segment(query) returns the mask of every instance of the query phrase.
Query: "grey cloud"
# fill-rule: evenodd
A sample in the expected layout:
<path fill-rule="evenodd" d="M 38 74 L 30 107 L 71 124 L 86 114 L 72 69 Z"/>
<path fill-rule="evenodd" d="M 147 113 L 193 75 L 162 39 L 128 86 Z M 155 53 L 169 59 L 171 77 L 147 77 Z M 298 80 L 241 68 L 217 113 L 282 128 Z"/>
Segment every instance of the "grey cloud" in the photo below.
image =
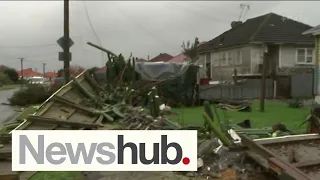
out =
<path fill-rule="evenodd" d="M 93 26 L 103 46 L 117 53 L 123 53 L 127 58 L 132 51 L 134 56 L 145 58 L 149 55 L 152 57 L 164 52 L 174 55 L 180 54 L 182 41 L 189 40 L 199 37 L 200 41 L 206 41 L 211 39 L 230 28 L 231 21 L 238 19 L 240 14 L 240 3 L 250 4 L 250 9 L 243 20 L 270 12 L 274 12 L 314 26 L 320 24 L 318 9 L 320 2 L 304 2 L 250 1 L 246 2 L 234 1 L 184 1 L 174 1 L 170 2 L 162 1 L 143 2 L 133 1 L 129 2 L 121 1 L 87 1 L 85 3 Z M 63 35 L 63 1 L 38 1 L 34 2 L 28 1 L 13 1 L 9 2 L 1 1 L 0 6 L 0 19 L 2 23 L 0 38 L 0 64 L 6 64 L 16 68 L 20 68 L 18 57 L 26 57 L 25 67 L 42 69 L 42 62 L 47 62 L 47 70 L 56 70 L 62 67 L 62 63 L 57 60 L 58 52 L 63 50 L 57 45 L 37 48 L 8 48 L 3 46 L 25 46 L 41 44 L 56 44 L 56 40 Z M 95 66 L 101 66 L 105 63 L 100 51 L 85 44 L 89 41 L 99 44 L 91 28 L 85 12 L 84 3 L 80 1 L 70 1 L 70 35 L 76 44 L 70 48 L 73 55 L 71 64 L 78 64 L 86 67 Z"/>

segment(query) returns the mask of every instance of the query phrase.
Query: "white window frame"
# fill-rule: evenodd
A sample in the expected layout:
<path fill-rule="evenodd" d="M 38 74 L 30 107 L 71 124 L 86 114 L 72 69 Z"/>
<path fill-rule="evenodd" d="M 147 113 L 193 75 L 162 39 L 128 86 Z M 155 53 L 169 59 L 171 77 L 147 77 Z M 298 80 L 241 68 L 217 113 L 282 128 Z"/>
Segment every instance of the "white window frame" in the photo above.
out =
<path fill-rule="evenodd" d="M 296 63 L 299 64 L 313 64 L 314 62 L 314 49 L 312 48 L 297 48 L 296 50 L 296 54 L 295 59 L 296 57 Z M 304 62 L 299 62 L 298 59 L 298 51 L 300 50 L 304 50 L 305 55 L 304 56 Z M 310 57 L 307 53 L 308 50 L 311 50 L 312 52 L 311 58 L 312 58 L 311 62 L 307 62 L 307 57 Z"/>
<path fill-rule="evenodd" d="M 234 65 L 234 53 L 232 51 L 228 51 L 227 53 L 227 57 L 228 65 Z"/>
<path fill-rule="evenodd" d="M 227 56 L 227 52 L 221 52 L 220 55 L 220 62 L 221 66 L 228 66 L 228 62 L 226 61 L 228 61 Z"/>
<path fill-rule="evenodd" d="M 237 65 L 242 65 L 242 51 L 241 50 L 238 50 L 234 51 L 234 58 L 235 56 L 234 60 L 234 64 Z M 239 57 L 238 55 L 239 52 Z"/>

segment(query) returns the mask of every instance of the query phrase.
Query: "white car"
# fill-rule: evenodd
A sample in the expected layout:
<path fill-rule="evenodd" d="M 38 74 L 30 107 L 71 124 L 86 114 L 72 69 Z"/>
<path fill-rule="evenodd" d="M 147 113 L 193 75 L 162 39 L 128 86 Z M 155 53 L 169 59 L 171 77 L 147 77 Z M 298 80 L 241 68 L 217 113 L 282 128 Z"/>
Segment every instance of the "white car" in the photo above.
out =
<path fill-rule="evenodd" d="M 44 78 L 42 77 L 32 77 L 29 81 L 30 84 L 44 84 Z"/>

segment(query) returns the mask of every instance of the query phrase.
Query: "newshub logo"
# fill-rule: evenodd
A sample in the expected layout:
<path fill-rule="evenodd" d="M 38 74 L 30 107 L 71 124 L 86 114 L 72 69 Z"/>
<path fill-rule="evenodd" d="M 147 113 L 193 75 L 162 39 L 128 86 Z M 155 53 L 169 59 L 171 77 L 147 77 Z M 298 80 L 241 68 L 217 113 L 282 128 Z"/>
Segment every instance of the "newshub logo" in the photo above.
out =
<path fill-rule="evenodd" d="M 12 170 L 15 171 L 197 171 L 197 131 L 191 130 L 171 131 L 152 131 L 140 130 L 134 131 L 130 130 L 104 130 L 75 130 L 71 131 L 61 130 L 15 130 L 12 134 Z"/>

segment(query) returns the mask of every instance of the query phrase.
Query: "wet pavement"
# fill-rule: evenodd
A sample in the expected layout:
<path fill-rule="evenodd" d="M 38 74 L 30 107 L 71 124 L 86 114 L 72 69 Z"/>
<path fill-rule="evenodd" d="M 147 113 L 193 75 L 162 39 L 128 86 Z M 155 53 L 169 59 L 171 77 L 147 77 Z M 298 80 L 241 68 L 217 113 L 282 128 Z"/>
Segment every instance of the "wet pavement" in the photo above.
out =
<path fill-rule="evenodd" d="M 1 114 L 0 119 L 0 123 L 2 123 L 7 120 L 8 120 L 8 118 L 13 116 L 17 113 L 14 109 L 13 107 L 6 105 L 1 104 L 2 103 L 10 103 L 8 102 L 8 98 L 10 98 L 15 91 L 19 90 L 19 88 L 15 89 L 13 89 L 0 91 L 0 113 Z"/>

